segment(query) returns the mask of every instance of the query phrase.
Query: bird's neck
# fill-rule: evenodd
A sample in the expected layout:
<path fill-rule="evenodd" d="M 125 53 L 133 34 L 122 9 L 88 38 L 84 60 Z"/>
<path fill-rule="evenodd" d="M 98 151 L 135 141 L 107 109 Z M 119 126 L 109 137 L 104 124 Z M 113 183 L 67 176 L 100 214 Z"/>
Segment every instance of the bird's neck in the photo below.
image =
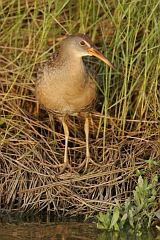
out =
<path fill-rule="evenodd" d="M 64 70 L 65 76 L 66 74 L 66 79 L 72 79 L 72 82 L 75 82 L 75 84 L 81 81 L 82 82 L 83 80 L 84 84 L 88 78 L 87 72 L 85 66 L 83 62 L 82 57 L 78 57 L 70 54 L 69 53 L 65 54 L 66 53 L 61 54 L 60 52 L 58 59 L 59 57 L 58 61 L 61 66 Z"/>

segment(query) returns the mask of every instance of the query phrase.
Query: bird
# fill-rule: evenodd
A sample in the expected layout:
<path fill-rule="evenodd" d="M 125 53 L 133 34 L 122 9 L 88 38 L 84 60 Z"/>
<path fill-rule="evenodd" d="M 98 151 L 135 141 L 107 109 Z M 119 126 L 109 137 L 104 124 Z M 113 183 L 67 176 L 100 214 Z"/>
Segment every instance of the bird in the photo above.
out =
<path fill-rule="evenodd" d="M 85 170 L 88 167 L 89 161 L 93 161 L 90 156 L 89 145 L 89 112 L 91 111 L 96 98 L 96 83 L 95 81 L 88 72 L 84 63 L 83 57 L 88 56 L 93 56 L 99 59 L 105 63 L 111 68 L 114 69 L 113 65 L 94 45 L 87 35 L 79 33 L 74 35 L 68 35 L 66 38 L 62 40 L 59 49 L 59 51 L 52 55 L 52 57 L 41 66 L 39 72 L 38 70 L 36 85 L 36 91 L 37 106 L 44 108 L 49 112 L 59 118 L 62 123 L 64 131 L 65 139 L 64 160 L 62 164 L 60 164 L 61 169 L 61 173 L 63 173 L 67 167 L 70 167 L 68 156 L 68 149 L 69 131 L 68 126 L 66 121 L 66 117 L 72 115 L 76 115 L 82 112 L 86 113 L 85 114 L 85 118 L 84 129 L 86 141 L 86 157 L 81 165 L 81 166 L 85 166 Z"/>

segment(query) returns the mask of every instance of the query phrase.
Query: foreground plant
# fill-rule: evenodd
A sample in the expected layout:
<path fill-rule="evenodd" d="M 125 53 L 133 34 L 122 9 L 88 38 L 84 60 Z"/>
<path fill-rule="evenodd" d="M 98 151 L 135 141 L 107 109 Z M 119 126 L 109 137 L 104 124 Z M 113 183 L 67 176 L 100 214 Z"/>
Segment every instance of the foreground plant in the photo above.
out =
<path fill-rule="evenodd" d="M 153 222 L 157 217 L 158 219 L 158 215 L 155 209 L 156 209 L 157 201 L 156 196 L 157 198 L 156 184 L 157 186 L 158 179 L 157 175 L 153 178 L 151 183 L 149 183 L 147 179 L 143 179 L 142 176 L 139 176 L 137 185 L 134 191 L 133 192 L 133 200 L 129 198 L 123 203 L 125 204 L 120 205 L 118 201 L 116 201 L 116 206 L 111 206 L 109 210 L 105 213 L 99 213 L 97 217 L 98 219 L 97 227 L 100 229 L 107 230 L 114 230 L 118 231 L 128 227 L 135 230 L 139 232 L 143 229 L 146 228 L 150 228 Z M 158 225 L 157 228 L 158 230 Z"/>

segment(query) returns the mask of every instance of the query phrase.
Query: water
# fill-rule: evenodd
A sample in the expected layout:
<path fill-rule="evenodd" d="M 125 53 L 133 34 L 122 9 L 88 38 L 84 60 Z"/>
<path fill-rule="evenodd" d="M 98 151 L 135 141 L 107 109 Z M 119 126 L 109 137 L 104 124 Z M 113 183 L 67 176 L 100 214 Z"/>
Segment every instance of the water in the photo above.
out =
<path fill-rule="evenodd" d="M 68 222 L 70 223 L 51 223 L 47 224 L 33 223 L 21 223 L 17 224 L 11 223 L 0 223 L 0 240 L 152 240 L 152 239 L 156 240 L 160 240 L 160 235 L 156 234 L 158 233 L 144 231 L 141 236 L 137 236 L 135 233 L 131 233 L 130 230 L 125 231 L 120 233 L 116 232 L 108 233 L 96 229 L 96 224 L 88 223 Z"/>
<path fill-rule="evenodd" d="M 0 224 L 0 240 L 30 240 L 28 239 L 35 240 L 65 240 L 69 240 L 82 239 L 86 240 L 89 239 L 97 239 L 98 235 L 98 232 L 95 225 L 91 224 L 82 224 L 75 222 L 71 222 L 73 223 L 62 223 L 54 224 L 56 223 L 44 224 L 29 223 L 15 224 Z"/>

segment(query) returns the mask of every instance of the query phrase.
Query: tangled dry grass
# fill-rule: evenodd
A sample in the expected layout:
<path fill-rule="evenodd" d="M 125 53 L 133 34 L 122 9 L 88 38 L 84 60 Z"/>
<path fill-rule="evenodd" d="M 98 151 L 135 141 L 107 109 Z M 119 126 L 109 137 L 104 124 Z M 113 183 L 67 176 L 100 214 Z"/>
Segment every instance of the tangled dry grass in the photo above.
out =
<path fill-rule="evenodd" d="M 54 37 L 63 35 L 60 30 L 62 21 L 64 26 L 61 30 L 68 29 L 70 25 L 69 20 L 64 22 L 62 16 L 69 19 L 70 10 L 75 11 L 73 4 L 65 10 L 68 4 L 61 6 L 59 15 L 54 15 L 54 2 L 51 8 L 39 3 L 35 6 L 32 1 L 22 1 L 20 8 L 14 3 L 5 2 L 1 9 L 2 15 L 1 22 L 3 26 L 1 35 L 0 78 L 0 103 L 1 107 L 0 130 L 0 204 L 1 212 L 6 211 L 39 212 L 43 211 L 72 216 L 87 214 L 92 214 L 99 211 L 105 211 L 108 206 L 114 204 L 115 199 L 122 201 L 130 195 L 136 183 L 136 170 L 142 172 L 150 178 L 159 172 L 158 166 L 160 158 L 159 97 L 159 80 L 158 67 L 159 59 L 156 45 L 159 34 L 155 31 L 153 36 L 151 31 L 141 28 L 137 25 L 135 29 L 138 38 L 130 56 L 130 62 L 128 63 L 128 54 L 123 51 L 126 47 L 126 41 L 131 42 L 132 38 L 127 38 L 128 30 L 122 41 L 124 49 L 119 46 L 119 39 L 111 44 L 111 49 L 114 45 L 114 52 L 117 57 L 118 67 L 124 75 L 118 73 L 114 76 L 107 72 L 107 83 L 105 79 L 104 69 L 100 69 L 101 88 L 107 89 L 100 93 L 104 102 L 97 106 L 98 111 L 92 113 L 93 122 L 90 129 L 90 145 L 92 158 L 97 165 L 90 164 L 86 173 L 78 167 L 85 157 L 85 142 L 82 117 L 68 119 L 71 134 L 69 140 L 69 160 L 73 168 L 72 172 L 68 169 L 61 175 L 57 165 L 63 162 L 64 146 L 64 135 L 61 125 L 56 121 L 51 124 L 46 111 L 41 111 L 39 118 L 34 115 L 36 104 L 34 93 L 34 83 L 36 66 L 48 52 L 43 53 L 47 39 L 51 32 L 49 24 L 54 23 L 60 29 L 53 33 Z M 142 41 L 147 31 L 146 46 L 153 49 L 144 57 L 144 46 Z M 76 18 L 72 24 L 76 31 L 80 31 L 81 21 L 75 27 Z M 103 37 L 103 29 L 97 19 L 96 26 Z M 113 38 L 118 39 L 120 29 L 116 31 L 112 29 Z M 98 8 L 105 20 L 106 14 L 99 4 Z M 127 15 L 126 19 L 128 25 L 134 19 Z M 115 22 L 120 20 L 114 14 L 113 15 Z M 91 7 L 97 9 L 94 0 Z M 120 68 L 123 60 L 125 69 Z M 152 68 L 148 62 L 151 58 Z M 152 35 L 152 45 L 149 44 Z M 84 12 L 84 19 L 88 13 Z M 122 9 L 116 8 L 115 12 Z M 56 9 L 58 13 L 58 4 Z"/>
<path fill-rule="evenodd" d="M 18 86 L 18 92 L 12 90 L 8 95 L 2 105 L 1 128 L 1 209 L 10 211 L 15 210 L 28 212 L 32 210 L 39 212 L 43 210 L 67 215 L 90 214 L 99 211 L 105 210 L 107 206 L 114 203 L 115 198 L 122 201 L 129 196 L 135 185 L 135 179 L 134 175 L 137 169 L 144 170 L 148 168 L 148 164 L 144 161 L 151 159 L 159 162 L 160 156 L 159 128 L 157 122 L 141 122 L 141 131 L 136 131 L 120 133 L 119 124 L 119 120 L 112 118 L 107 118 L 108 124 L 107 130 L 103 128 L 103 122 L 106 117 L 95 113 L 92 114 L 94 124 L 91 130 L 91 137 L 90 141 L 93 161 L 100 165 L 96 166 L 89 165 L 87 173 L 83 173 L 83 169 L 75 170 L 85 157 L 85 140 L 80 123 L 80 118 L 78 124 L 72 118 L 69 125 L 75 127 L 71 129 L 72 134 L 70 138 L 70 143 L 69 158 L 74 171 L 66 170 L 64 174 L 59 174 L 59 169 L 57 165 L 63 162 L 64 144 L 64 138 L 63 131 L 59 123 L 55 123 L 55 127 L 54 134 L 47 115 L 42 116 L 41 119 L 37 119 L 29 113 L 35 106 L 33 94 L 26 100 L 19 98 L 19 92 L 23 92 L 24 86 L 30 91 L 29 84 Z M 5 87 L 11 88 L 7 79 L 3 79 L 1 83 L 2 95 L 3 99 L 6 94 Z M 96 137 L 100 122 L 101 122 L 100 134 Z M 151 170 L 152 174 L 158 169 Z M 21 105 L 24 100 L 24 107 Z M 76 140 L 74 137 L 76 131 Z"/>

